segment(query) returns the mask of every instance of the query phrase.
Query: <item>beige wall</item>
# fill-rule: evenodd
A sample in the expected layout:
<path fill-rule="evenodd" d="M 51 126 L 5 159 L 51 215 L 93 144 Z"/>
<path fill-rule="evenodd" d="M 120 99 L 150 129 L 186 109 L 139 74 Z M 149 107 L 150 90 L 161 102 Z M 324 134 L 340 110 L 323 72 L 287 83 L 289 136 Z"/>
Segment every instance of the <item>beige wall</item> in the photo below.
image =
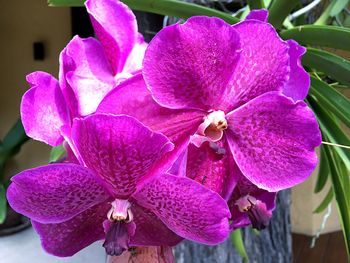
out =
<path fill-rule="evenodd" d="M 58 72 L 58 57 L 59 53 L 64 47 L 69 40 L 71 35 L 70 12 L 69 8 L 53 8 L 47 6 L 46 0 L 0 0 L 0 59 L 0 138 L 3 138 L 6 133 L 19 116 L 19 107 L 21 97 L 28 87 L 25 81 L 25 76 L 32 71 L 41 70 L 49 72 L 56 76 Z M 21 169 L 33 166 L 47 162 L 49 147 L 41 143 L 35 142 L 30 142 L 24 146 L 23 150 L 18 157 L 16 157 L 17 162 L 13 163 L 12 170 L 9 166 L 9 173 Z M 33 42 L 43 41 L 45 47 L 45 60 L 41 61 L 34 61 L 33 56 Z"/>

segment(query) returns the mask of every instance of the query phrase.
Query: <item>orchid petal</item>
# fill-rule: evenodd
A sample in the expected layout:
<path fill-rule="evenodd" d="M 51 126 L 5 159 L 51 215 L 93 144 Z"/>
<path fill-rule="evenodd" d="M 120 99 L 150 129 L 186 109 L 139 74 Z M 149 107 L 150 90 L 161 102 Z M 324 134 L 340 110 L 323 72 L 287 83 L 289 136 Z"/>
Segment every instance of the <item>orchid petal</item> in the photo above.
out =
<path fill-rule="evenodd" d="M 103 227 L 103 222 L 106 218 L 106 215 L 110 206 L 106 202 L 92 207 L 67 221 L 56 224 L 43 224 L 38 222 L 32 221 L 32 224 L 35 230 L 39 235 L 41 240 L 42 246 L 47 253 L 61 257 L 68 257 L 73 255 L 96 241 L 103 239 L 105 235 Z"/>
<path fill-rule="evenodd" d="M 139 205 L 147 208 L 154 212 L 169 228 L 177 234 L 187 239 L 206 244 L 217 244 L 224 241 L 228 235 L 228 219 L 230 216 L 226 202 L 216 193 L 208 189 L 196 182 L 185 177 L 181 177 L 168 174 L 164 174 L 154 177 L 146 182 L 141 189 L 132 196 Z"/>
<path fill-rule="evenodd" d="M 142 69 L 142 64 L 145 52 L 148 45 L 144 40 L 143 36 L 140 34 L 138 34 L 137 42 L 135 44 L 133 48 L 126 61 L 125 65 L 123 69 L 123 72 L 134 73 Z"/>
<path fill-rule="evenodd" d="M 236 162 L 245 177 L 258 187 L 273 192 L 291 187 L 305 180 L 312 172 L 316 166 L 317 162 L 317 156 L 314 149 L 321 144 L 321 136 L 317 122 L 313 113 L 304 102 L 300 101 L 295 103 L 289 98 L 273 93 L 267 93 L 253 100 L 232 112 L 227 115 L 228 126 L 227 135 L 228 142 Z"/>
<path fill-rule="evenodd" d="M 246 20 L 258 20 L 263 22 L 267 22 L 268 20 L 268 10 L 266 9 L 261 9 L 257 10 L 253 10 L 247 15 Z"/>
<path fill-rule="evenodd" d="M 129 116 L 123 115 L 116 116 L 104 114 L 95 114 L 82 119 L 75 119 L 73 123 L 72 136 L 74 142 L 86 165 L 97 173 L 106 183 L 112 195 L 118 199 L 126 199 L 134 192 L 139 181 L 143 180 L 156 165 L 157 167 L 157 161 L 166 153 L 174 149 L 173 144 L 163 135 L 158 133 L 154 133 L 137 120 Z"/>
<path fill-rule="evenodd" d="M 65 124 L 69 123 L 69 113 L 57 80 L 46 72 L 35 72 L 27 75 L 27 82 L 30 84 L 31 88 L 23 95 L 21 105 L 21 117 L 24 128 L 27 135 L 32 138 L 46 143 L 52 146 L 57 146 L 63 142 L 63 138 L 60 133 L 60 127 Z"/>
<path fill-rule="evenodd" d="M 97 180 L 99 178 L 88 169 L 78 165 L 65 163 L 67 164 L 53 164 L 23 171 L 12 178 L 12 182 L 7 191 L 7 198 L 12 208 L 16 211 L 36 221 L 43 223 L 59 223 L 68 220 L 87 209 L 108 199 L 109 197 L 105 190 Z"/>
<path fill-rule="evenodd" d="M 221 108 L 224 112 L 230 111 L 242 105 L 252 99 L 267 92 L 274 91 L 281 91 L 288 79 L 289 75 L 289 63 L 288 44 L 281 39 L 274 28 L 270 24 L 255 20 L 246 20 L 233 26 L 239 34 L 242 48 L 241 56 L 230 84 L 231 89 L 229 93 L 224 96 L 224 102 Z"/>
<path fill-rule="evenodd" d="M 134 220 L 136 227 L 135 235 L 132 236 L 130 240 L 130 246 L 175 246 L 184 239 L 177 235 L 168 228 L 153 212 L 134 203 L 131 210 L 132 210 Z"/>
<path fill-rule="evenodd" d="M 121 72 L 127 59 L 137 40 L 138 35 L 136 18 L 130 9 L 120 1 L 110 0 L 88 0 L 85 4 L 86 7 L 96 34 L 103 46 L 111 66 L 112 66 L 114 74 Z"/>
<path fill-rule="evenodd" d="M 76 36 L 69 43 L 65 49 L 61 52 L 61 70 L 60 81 L 63 92 L 74 116 L 84 116 L 93 113 L 103 98 L 115 85 L 112 69 L 107 60 L 103 49 L 100 43 L 93 38 L 82 39 Z"/>
<path fill-rule="evenodd" d="M 205 113 L 201 111 L 193 110 L 173 110 L 159 106 L 153 99 L 150 92 L 147 88 L 141 73 L 125 81 L 109 93 L 102 101 L 97 110 L 98 113 L 126 114 L 134 117 L 152 129 L 152 130 L 160 132 L 167 136 L 172 142 L 176 143 L 184 137 L 190 138 L 188 137 L 195 133 L 198 127 L 203 120 Z"/>
<path fill-rule="evenodd" d="M 287 96 L 292 98 L 294 101 L 303 100 L 306 98 L 310 85 L 310 75 L 306 72 L 301 63 L 301 58 L 306 52 L 306 48 L 299 45 L 296 41 L 292 40 L 288 40 L 289 47 L 290 64 L 291 70 L 290 77 L 288 81 L 285 85 L 283 89 L 283 94 Z"/>
<path fill-rule="evenodd" d="M 225 149 L 225 152 L 222 156 L 214 151 L 214 149 L 210 148 L 209 143 L 203 143 L 199 148 L 190 143 L 188 151 L 187 169 L 186 172 L 187 176 L 221 195 L 226 200 L 230 197 L 240 175 L 240 171 L 234 161 L 226 141 L 222 140 L 216 143 L 220 148 Z"/>
<path fill-rule="evenodd" d="M 145 80 L 151 91 L 156 101 L 162 106 L 175 109 L 186 109 L 190 108 L 208 110 L 215 108 L 219 105 L 223 94 L 239 59 L 240 44 L 238 35 L 234 28 L 229 25 L 222 20 L 217 18 L 201 17 L 193 17 L 188 19 L 186 23 L 169 26 L 161 30 L 153 39 L 149 45 L 146 52 L 143 65 L 143 72 Z"/>

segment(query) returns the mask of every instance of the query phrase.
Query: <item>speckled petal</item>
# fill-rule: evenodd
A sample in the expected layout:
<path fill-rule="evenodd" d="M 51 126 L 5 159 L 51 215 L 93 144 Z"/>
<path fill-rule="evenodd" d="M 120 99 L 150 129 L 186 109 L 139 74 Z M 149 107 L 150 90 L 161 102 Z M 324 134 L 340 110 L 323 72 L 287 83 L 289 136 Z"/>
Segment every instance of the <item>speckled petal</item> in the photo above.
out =
<path fill-rule="evenodd" d="M 285 85 L 282 93 L 296 101 L 300 100 L 304 100 L 307 96 L 310 85 L 310 76 L 305 70 L 302 65 L 301 60 L 302 55 L 306 54 L 306 48 L 299 45 L 296 41 L 292 40 L 288 40 L 289 47 L 290 65 L 291 69 L 290 73 L 290 77 L 288 81 Z"/>
<path fill-rule="evenodd" d="M 267 22 L 268 20 L 268 10 L 266 9 L 259 9 L 257 10 L 253 10 L 247 15 L 246 20 L 258 20 L 263 22 Z"/>
<path fill-rule="evenodd" d="M 146 51 L 143 66 L 143 72 L 145 80 L 151 91 L 156 101 L 161 105 L 165 107 L 177 109 L 184 108 L 193 108 L 207 110 L 215 108 L 220 102 L 223 94 L 235 68 L 239 57 L 240 44 L 238 35 L 234 28 L 229 25 L 222 20 L 217 18 L 201 17 L 192 17 L 183 24 L 177 24 L 164 28 L 154 37 Z"/>
<path fill-rule="evenodd" d="M 201 147 L 197 147 L 192 144 L 189 145 L 188 150 L 188 154 L 186 174 L 187 176 L 221 195 L 226 200 L 230 197 L 239 177 L 240 172 L 234 161 L 228 145 L 225 139 L 224 139 L 217 143 L 218 147 L 223 148 L 226 152 L 221 156 L 215 152 L 207 143 L 203 143 Z"/>
<path fill-rule="evenodd" d="M 105 235 L 103 227 L 103 222 L 106 218 L 106 215 L 110 206 L 106 203 L 97 205 L 79 214 L 70 220 L 56 224 L 44 224 L 33 221 L 32 222 L 33 227 L 40 237 L 42 246 L 47 253 L 61 257 L 69 257 L 73 255 L 96 241 L 103 239 Z"/>
<path fill-rule="evenodd" d="M 86 7 L 96 34 L 103 46 L 115 74 L 122 71 L 125 63 L 137 40 L 138 35 L 136 18 L 130 9 L 120 1 L 110 0 L 88 0 L 85 4 Z"/>
<path fill-rule="evenodd" d="M 276 31 L 270 24 L 256 20 L 246 20 L 233 26 L 239 33 L 242 49 L 240 59 L 230 84 L 230 92 L 224 96 L 225 100 L 221 108 L 222 111 L 228 112 L 256 97 L 267 92 L 274 91 L 282 91 L 282 89 L 288 79 L 290 70 L 289 65 L 288 44 L 280 39 Z"/>
<path fill-rule="evenodd" d="M 168 228 L 164 224 L 154 213 L 149 210 L 134 203 L 131 209 L 134 217 L 134 221 L 136 225 L 135 235 L 132 236 L 130 242 L 130 246 L 175 246 L 184 239 L 177 235 Z"/>
<path fill-rule="evenodd" d="M 227 138 L 236 163 L 246 178 L 260 188 L 273 192 L 291 187 L 306 180 L 316 166 L 317 162 L 317 156 L 314 149 L 321 144 L 321 134 L 315 117 L 313 113 L 304 102 L 300 101 L 295 103 L 290 99 L 284 96 L 274 93 L 267 93 L 253 100 L 227 115 L 228 125 Z"/>
<path fill-rule="evenodd" d="M 153 99 L 142 77 L 142 73 L 135 76 L 127 80 L 111 91 L 104 99 L 99 106 L 97 110 L 98 113 L 126 114 L 134 117 L 152 129 L 152 130 L 160 132 L 167 136 L 172 142 L 176 143 L 184 137 L 189 138 L 190 135 L 194 134 L 201 123 L 205 114 L 204 112 L 195 110 L 174 110 L 159 106 Z"/>
<path fill-rule="evenodd" d="M 201 243 L 213 245 L 224 241 L 228 235 L 228 219 L 230 215 L 226 202 L 216 193 L 208 189 L 196 182 L 185 177 L 181 177 L 168 174 L 164 174 L 152 178 L 137 192 L 133 196 L 139 205 L 148 208 L 153 212 L 173 231 L 184 238 Z"/>
<path fill-rule="evenodd" d="M 12 182 L 7 191 L 7 198 L 12 208 L 16 211 L 36 221 L 43 223 L 57 223 L 65 221 L 71 218 L 89 208 L 108 199 L 109 197 L 105 190 L 98 181 L 98 177 L 88 169 L 78 165 L 65 163 L 67 164 L 53 164 L 27 170 L 20 173 L 12 178 Z"/>
<path fill-rule="evenodd" d="M 21 117 L 24 128 L 27 135 L 32 138 L 46 143 L 52 146 L 56 146 L 62 143 L 63 139 L 59 130 L 62 125 L 69 123 L 69 116 L 68 109 L 61 91 L 57 80 L 46 72 L 35 72 L 27 75 L 27 81 L 30 85 L 31 88 L 23 95 L 21 105 Z"/>
<path fill-rule="evenodd" d="M 150 174 L 151 169 L 158 165 L 157 163 L 164 154 L 174 149 L 173 144 L 163 135 L 150 130 L 137 120 L 129 116 L 123 115 L 118 116 L 105 114 L 96 114 L 82 119 L 76 119 L 73 124 L 72 135 L 73 140 L 86 165 L 100 175 L 100 176 L 106 183 L 111 193 L 118 199 L 127 199 L 135 190 L 138 182 L 142 180 Z"/>
<path fill-rule="evenodd" d="M 76 36 L 69 43 L 66 48 L 62 51 L 60 59 L 60 82 L 63 92 L 71 110 L 73 116 L 85 116 L 94 112 L 101 101 L 104 97 L 115 85 L 112 69 L 107 60 L 103 49 L 100 43 L 95 38 L 89 38 L 83 39 Z"/>

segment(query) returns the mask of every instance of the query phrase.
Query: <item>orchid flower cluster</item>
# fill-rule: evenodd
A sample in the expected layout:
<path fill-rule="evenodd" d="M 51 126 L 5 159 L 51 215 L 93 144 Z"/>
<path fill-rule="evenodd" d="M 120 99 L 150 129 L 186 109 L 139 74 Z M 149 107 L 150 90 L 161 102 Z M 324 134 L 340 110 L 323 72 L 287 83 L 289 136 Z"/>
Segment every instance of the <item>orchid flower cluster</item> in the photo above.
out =
<path fill-rule="evenodd" d="M 29 217 L 47 252 L 57 256 L 71 256 L 95 241 L 104 240 L 104 246 L 108 255 L 119 255 L 132 246 L 173 246 L 185 239 L 211 245 L 223 242 L 232 230 L 250 225 L 259 230 L 267 226 L 275 206 L 276 193 L 306 180 L 317 164 L 315 149 L 321 142 L 321 135 L 314 114 L 303 101 L 307 94 L 310 82 L 308 73 L 302 68 L 300 60 L 306 50 L 293 40 L 283 41 L 267 21 L 267 10 L 252 11 L 244 21 L 232 26 L 217 18 L 200 16 L 190 18 L 185 23 L 172 25 L 161 30 L 148 45 L 138 32 L 135 16 L 129 8 L 117 0 L 87 0 L 85 4 L 97 37 L 82 39 L 76 35 L 61 53 L 59 80 L 44 72 L 34 72 L 26 77 L 31 88 L 22 96 L 21 117 L 27 135 L 52 146 L 65 145 L 67 157 L 60 162 L 24 171 L 13 177 L 7 196 L 10 204 L 16 211 Z"/>

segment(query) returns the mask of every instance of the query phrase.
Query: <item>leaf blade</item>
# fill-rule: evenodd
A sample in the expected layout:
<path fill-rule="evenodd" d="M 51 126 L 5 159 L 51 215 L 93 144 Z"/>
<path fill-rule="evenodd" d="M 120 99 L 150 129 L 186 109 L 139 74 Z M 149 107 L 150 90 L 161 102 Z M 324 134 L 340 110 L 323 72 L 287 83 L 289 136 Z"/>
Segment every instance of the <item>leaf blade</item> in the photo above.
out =
<path fill-rule="evenodd" d="M 230 238 L 237 251 L 244 260 L 246 262 L 248 262 L 248 257 L 243 240 L 241 231 L 242 230 L 238 229 L 230 233 Z"/>

